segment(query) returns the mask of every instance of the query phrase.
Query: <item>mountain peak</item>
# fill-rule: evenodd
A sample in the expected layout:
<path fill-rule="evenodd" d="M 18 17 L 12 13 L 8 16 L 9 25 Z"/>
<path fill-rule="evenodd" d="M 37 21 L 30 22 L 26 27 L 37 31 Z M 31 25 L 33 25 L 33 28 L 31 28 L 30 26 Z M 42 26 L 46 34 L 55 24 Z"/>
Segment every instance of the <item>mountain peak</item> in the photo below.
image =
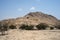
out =
<path fill-rule="evenodd" d="M 45 18 L 53 18 L 57 20 L 57 18 L 51 15 L 45 14 L 42 12 L 31 12 L 24 16 L 25 17 L 35 17 L 42 18 L 40 17 Z"/>
<path fill-rule="evenodd" d="M 38 16 L 44 14 L 41 12 L 31 12 L 26 15 L 24 16 L 29 16 L 33 17 Z"/>

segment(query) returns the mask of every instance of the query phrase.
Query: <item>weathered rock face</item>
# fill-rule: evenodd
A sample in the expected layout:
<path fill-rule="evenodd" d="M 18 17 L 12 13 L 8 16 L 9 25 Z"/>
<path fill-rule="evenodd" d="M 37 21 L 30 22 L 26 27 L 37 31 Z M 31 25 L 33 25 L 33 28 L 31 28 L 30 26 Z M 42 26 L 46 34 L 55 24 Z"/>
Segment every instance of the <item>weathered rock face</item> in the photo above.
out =
<path fill-rule="evenodd" d="M 30 12 L 30 13 L 26 15 L 23 17 L 21 17 L 14 19 L 2 20 L 1 22 L 4 24 L 11 25 L 20 26 L 22 24 L 34 25 L 38 25 L 40 23 L 45 23 L 51 25 L 56 25 L 58 22 L 57 18 L 56 18 L 53 16 L 45 14 L 41 12 Z"/>

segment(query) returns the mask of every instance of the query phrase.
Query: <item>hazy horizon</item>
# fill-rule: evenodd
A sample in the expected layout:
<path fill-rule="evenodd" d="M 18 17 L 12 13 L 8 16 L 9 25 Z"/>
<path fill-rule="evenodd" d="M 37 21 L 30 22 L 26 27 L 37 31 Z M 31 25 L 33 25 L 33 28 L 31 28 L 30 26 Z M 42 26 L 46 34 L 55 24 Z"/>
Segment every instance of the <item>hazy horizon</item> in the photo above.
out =
<path fill-rule="evenodd" d="M 54 16 L 59 19 L 60 19 L 60 0 L 0 0 L 0 20 L 12 18 L 20 17 L 25 15 L 29 13 L 30 12 L 35 12 L 39 11 L 40 13 L 40 11 L 46 14 L 49 14 Z"/>

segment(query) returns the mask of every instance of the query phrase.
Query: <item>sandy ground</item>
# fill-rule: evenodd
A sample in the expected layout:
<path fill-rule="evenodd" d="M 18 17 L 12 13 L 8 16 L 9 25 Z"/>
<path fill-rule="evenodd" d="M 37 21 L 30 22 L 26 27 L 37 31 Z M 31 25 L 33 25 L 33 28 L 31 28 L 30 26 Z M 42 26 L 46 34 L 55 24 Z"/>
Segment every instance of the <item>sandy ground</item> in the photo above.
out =
<path fill-rule="evenodd" d="M 60 30 L 32 30 L 34 31 L 30 30 L 26 31 L 28 30 L 19 30 L 13 29 L 15 30 L 10 30 L 8 31 L 8 35 L 0 36 L 0 40 L 60 40 Z"/>

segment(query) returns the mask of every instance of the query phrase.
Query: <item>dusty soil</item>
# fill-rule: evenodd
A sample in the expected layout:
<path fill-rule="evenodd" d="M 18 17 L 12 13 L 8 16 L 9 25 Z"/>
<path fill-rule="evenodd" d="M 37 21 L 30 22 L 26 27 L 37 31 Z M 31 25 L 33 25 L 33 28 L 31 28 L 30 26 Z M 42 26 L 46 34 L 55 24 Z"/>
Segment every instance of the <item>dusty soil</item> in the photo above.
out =
<path fill-rule="evenodd" d="M 60 40 L 60 30 L 32 30 L 34 31 L 30 30 L 19 30 L 13 29 L 15 30 L 10 30 L 8 31 L 8 35 L 0 36 L 0 40 Z"/>

